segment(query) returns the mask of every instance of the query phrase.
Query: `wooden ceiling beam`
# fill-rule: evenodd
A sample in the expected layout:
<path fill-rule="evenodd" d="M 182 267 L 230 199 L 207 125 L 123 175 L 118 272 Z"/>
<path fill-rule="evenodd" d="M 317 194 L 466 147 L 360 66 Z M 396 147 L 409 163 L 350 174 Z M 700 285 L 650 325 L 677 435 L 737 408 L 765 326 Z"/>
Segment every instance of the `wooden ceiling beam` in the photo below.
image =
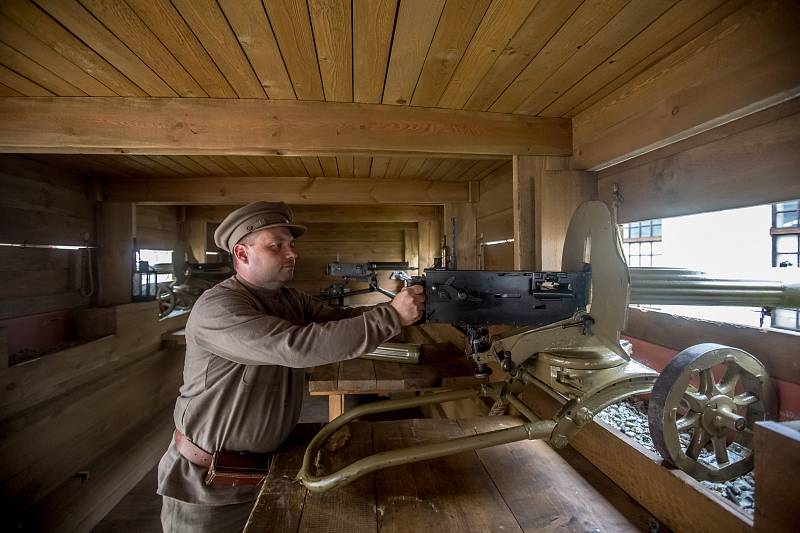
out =
<path fill-rule="evenodd" d="M 800 3 L 783 0 L 749 2 L 714 27 L 655 64 L 603 99 L 574 117 L 574 167 L 584 169 L 601 170 L 710 130 L 721 125 L 800 96 L 800 69 L 797 65 L 797 58 L 800 53 L 800 33 L 796 22 L 800 19 Z"/>
<path fill-rule="evenodd" d="M 249 155 L 294 155 L 387 152 L 397 154 L 508 156 L 512 154 L 531 155 L 571 155 L 571 124 L 569 119 L 535 117 L 482 112 L 419 108 L 376 104 L 242 99 L 128 98 L 84 97 L 67 98 L 45 97 L 38 98 L 10 97 L 0 99 L 0 152 L 33 153 L 85 153 Z"/>
<path fill-rule="evenodd" d="M 191 205 L 240 205 L 259 200 L 268 201 L 282 201 L 292 204 L 408 204 L 433 205 L 470 201 L 469 182 L 451 182 L 418 180 L 279 177 L 258 177 L 236 178 L 201 177 L 197 178 L 147 178 L 125 179 L 114 178 L 105 180 L 103 191 L 104 200 L 116 202 L 132 202 L 148 204 Z"/>

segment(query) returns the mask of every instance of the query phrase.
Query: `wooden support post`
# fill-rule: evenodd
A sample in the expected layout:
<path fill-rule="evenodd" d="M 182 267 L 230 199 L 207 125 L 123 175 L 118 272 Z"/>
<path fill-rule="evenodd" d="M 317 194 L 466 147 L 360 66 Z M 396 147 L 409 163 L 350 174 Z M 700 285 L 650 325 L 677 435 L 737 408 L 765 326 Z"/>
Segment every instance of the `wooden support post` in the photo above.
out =
<path fill-rule="evenodd" d="M 441 224 L 440 220 L 424 220 L 418 222 L 419 247 L 418 248 L 420 269 L 432 267 L 434 258 L 440 256 L 441 232 Z"/>
<path fill-rule="evenodd" d="M 131 302 L 131 289 L 133 270 L 133 243 L 135 223 L 134 211 L 135 205 L 131 203 L 102 202 L 98 204 L 97 228 L 98 236 L 98 269 L 99 273 L 98 302 L 100 306 L 118 305 Z"/>
<path fill-rule="evenodd" d="M 756 496 L 754 520 L 756 529 L 763 532 L 780 531 L 790 531 L 796 529 L 797 499 L 800 488 L 800 479 L 795 475 L 785 475 L 789 473 L 796 473 L 800 471 L 800 421 L 782 423 L 770 421 L 756 423 L 755 434 L 755 462 Z"/>
<path fill-rule="evenodd" d="M 456 203 L 452 204 L 445 204 L 444 215 L 444 229 L 449 247 L 456 246 L 457 268 L 462 270 L 477 269 L 477 240 L 476 213 L 477 207 L 475 203 Z M 456 242 L 452 244 L 452 221 L 454 217 L 456 222 Z"/>
<path fill-rule="evenodd" d="M 514 270 L 533 270 L 536 265 L 534 242 L 534 218 L 533 185 L 534 178 L 545 171 L 545 158 L 540 156 L 522 156 L 514 155 L 512 160 L 513 174 L 513 227 L 514 249 Z"/>
<path fill-rule="evenodd" d="M 328 420 L 331 421 L 337 417 L 343 414 L 344 410 L 344 405 L 345 395 L 341 394 L 332 394 L 328 396 L 329 405 L 328 410 L 329 408 Z"/>
<path fill-rule="evenodd" d="M 421 275 L 423 266 L 420 264 L 419 243 L 419 230 L 415 228 L 404 229 L 404 259 L 408 264 L 410 268 L 416 268 L 415 275 Z"/>

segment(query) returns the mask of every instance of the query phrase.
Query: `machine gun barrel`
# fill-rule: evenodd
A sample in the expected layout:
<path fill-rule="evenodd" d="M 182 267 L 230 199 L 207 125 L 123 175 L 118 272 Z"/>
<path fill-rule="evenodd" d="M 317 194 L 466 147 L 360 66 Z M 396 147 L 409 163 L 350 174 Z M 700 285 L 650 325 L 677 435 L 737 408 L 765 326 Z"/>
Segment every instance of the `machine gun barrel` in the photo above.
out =
<path fill-rule="evenodd" d="M 728 279 L 717 277 L 696 270 L 658 268 L 630 268 L 630 304 L 696 305 L 745 306 L 759 307 L 782 308 L 800 307 L 800 284 L 791 284 L 778 281 Z"/>

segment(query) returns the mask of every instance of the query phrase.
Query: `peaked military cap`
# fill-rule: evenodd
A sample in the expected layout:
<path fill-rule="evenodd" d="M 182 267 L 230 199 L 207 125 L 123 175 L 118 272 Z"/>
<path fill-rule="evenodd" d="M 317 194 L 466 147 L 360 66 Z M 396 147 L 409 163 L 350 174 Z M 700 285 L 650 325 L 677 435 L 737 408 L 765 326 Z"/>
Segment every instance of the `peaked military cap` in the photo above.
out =
<path fill-rule="evenodd" d="M 306 231 L 306 226 L 292 224 L 293 213 L 287 204 L 283 202 L 265 202 L 261 201 L 249 204 L 230 213 L 217 228 L 214 234 L 215 243 L 221 249 L 231 252 L 233 247 L 245 236 L 256 231 L 276 227 L 287 227 L 296 239 Z"/>

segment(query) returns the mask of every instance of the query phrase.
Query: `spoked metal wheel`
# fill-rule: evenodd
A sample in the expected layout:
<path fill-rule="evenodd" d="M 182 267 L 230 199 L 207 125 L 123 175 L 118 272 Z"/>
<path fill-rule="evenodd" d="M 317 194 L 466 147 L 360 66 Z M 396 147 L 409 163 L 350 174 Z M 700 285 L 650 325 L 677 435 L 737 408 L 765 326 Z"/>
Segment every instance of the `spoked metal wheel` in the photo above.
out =
<path fill-rule="evenodd" d="M 776 418 L 777 404 L 775 394 L 765 368 L 755 357 L 740 349 L 709 343 L 692 346 L 679 353 L 667 366 L 656 381 L 649 404 L 648 421 L 654 445 L 664 459 L 699 480 L 723 482 L 745 474 L 753 468 L 752 438 L 753 426 L 756 421 Z M 742 445 L 741 453 L 729 453 L 729 436 Z M 701 452 L 709 446 L 713 449 L 713 460 L 701 456 Z M 681 443 L 681 433 L 689 433 L 688 446 Z"/>

